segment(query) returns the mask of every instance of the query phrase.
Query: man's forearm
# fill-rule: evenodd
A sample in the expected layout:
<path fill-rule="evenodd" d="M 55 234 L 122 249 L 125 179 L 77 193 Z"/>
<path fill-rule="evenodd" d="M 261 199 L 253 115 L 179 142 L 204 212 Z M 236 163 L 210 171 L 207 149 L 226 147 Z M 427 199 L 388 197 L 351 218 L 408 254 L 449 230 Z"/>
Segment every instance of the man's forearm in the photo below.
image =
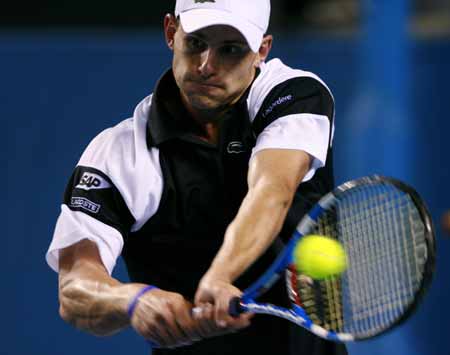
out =
<path fill-rule="evenodd" d="M 282 186 L 269 184 L 258 186 L 253 189 L 247 194 L 235 219 L 227 229 L 224 242 L 211 267 L 210 272 L 223 276 L 231 282 L 241 275 L 272 243 L 280 231 L 287 213 L 292 201 L 293 194 Z"/>
<path fill-rule="evenodd" d="M 94 282 L 81 280 L 71 280 L 61 286 L 59 297 L 60 301 L 60 316 L 67 322 L 80 329 L 99 336 L 109 335 L 114 333 L 127 326 L 127 320 L 121 316 L 121 312 L 114 310 L 114 300 L 110 292 L 106 291 L 111 287 Z"/>
<path fill-rule="evenodd" d="M 95 270 L 92 270 L 88 278 L 87 275 L 80 275 L 75 278 L 73 274 L 67 277 L 61 276 L 59 296 L 60 304 L 60 313 L 62 318 L 69 323 L 82 330 L 100 336 L 105 336 L 113 334 L 127 327 L 130 323 L 127 313 L 127 308 L 130 298 L 142 285 L 129 284 L 125 285 L 112 278 L 105 278 L 103 275 L 95 278 Z"/>
<path fill-rule="evenodd" d="M 308 170 L 311 163 L 311 157 L 303 151 L 281 150 L 266 150 L 258 153 L 253 159 L 249 168 L 249 191 L 243 201 L 236 217 L 226 231 L 224 242 L 220 250 L 207 273 L 208 276 L 225 281 L 232 282 L 244 272 L 270 245 L 280 232 L 296 191 Z"/>

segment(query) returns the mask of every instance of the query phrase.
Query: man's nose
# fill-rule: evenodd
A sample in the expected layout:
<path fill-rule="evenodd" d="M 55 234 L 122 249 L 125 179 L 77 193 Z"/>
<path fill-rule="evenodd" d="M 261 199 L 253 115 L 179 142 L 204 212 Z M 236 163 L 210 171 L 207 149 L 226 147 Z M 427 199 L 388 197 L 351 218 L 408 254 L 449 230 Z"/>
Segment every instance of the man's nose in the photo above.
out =
<path fill-rule="evenodd" d="M 200 63 L 198 69 L 199 73 L 204 77 L 209 77 L 214 74 L 217 69 L 217 54 L 215 50 L 211 48 L 207 48 L 204 52 L 203 51 L 200 57 Z"/>

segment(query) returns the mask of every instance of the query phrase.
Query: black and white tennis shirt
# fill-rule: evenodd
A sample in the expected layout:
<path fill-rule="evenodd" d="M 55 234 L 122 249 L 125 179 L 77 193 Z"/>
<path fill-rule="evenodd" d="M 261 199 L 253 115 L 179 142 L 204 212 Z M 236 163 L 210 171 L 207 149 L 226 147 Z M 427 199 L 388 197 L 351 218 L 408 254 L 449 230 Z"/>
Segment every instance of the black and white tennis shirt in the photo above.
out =
<path fill-rule="evenodd" d="M 123 255 L 132 281 L 151 284 L 192 297 L 200 278 L 207 269 L 222 243 L 225 230 L 234 217 L 247 191 L 247 176 L 249 161 L 260 151 L 266 149 L 292 149 L 305 151 L 314 158 L 312 165 L 299 188 L 281 234 L 287 239 L 303 215 L 320 196 L 332 189 L 333 183 L 331 148 L 333 133 L 334 102 L 329 89 L 315 74 L 287 67 L 277 58 L 262 65 L 252 85 L 224 119 L 218 145 L 212 145 L 198 138 L 195 127 L 181 103 L 180 94 L 170 70 L 159 81 L 153 95 L 146 98 L 138 105 L 132 117 L 100 133 L 85 150 L 68 184 L 52 241 L 46 256 L 48 264 L 57 272 L 59 250 L 86 238 L 97 243 L 104 266 L 111 273 L 119 256 Z"/>

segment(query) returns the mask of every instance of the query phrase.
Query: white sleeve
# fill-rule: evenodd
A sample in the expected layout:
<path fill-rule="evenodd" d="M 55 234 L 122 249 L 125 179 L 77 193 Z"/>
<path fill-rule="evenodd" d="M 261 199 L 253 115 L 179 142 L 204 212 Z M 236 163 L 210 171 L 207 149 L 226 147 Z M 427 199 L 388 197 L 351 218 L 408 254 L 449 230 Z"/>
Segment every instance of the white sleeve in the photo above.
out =
<path fill-rule="evenodd" d="M 267 149 L 284 149 L 301 150 L 307 153 L 313 157 L 313 161 L 309 170 L 305 176 L 303 182 L 310 180 L 314 175 L 316 170 L 324 166 L 326 161 L 328 148 L 331 143 L 329 142 L 330 136 L 330 123 L 327 116 L 311 114 L 294 114 L 279 118 L 266 127 L 258 137 L 256 144 L 252 152 L 252 157 L 260 151 Z"/>
<path fill-rule="evenodd" d="M 87 239 L 97 244 L 102 261 L 109 274 L 111 275 L 117 259 L 120 255 L 124 244 L 122 236 L 119 231 L 97 220 L 82 212 L 72 211 L 66 206 L 62 204 L 61 213 L 57 221 L 52 241 L 46 254 L 46 260 L 49 266 L 55 271 L 59 272 L 59 251 L 64 248 L 71 246 L 82 240 Z"/>
<path fill-rule="evenodd" d="M 140 104 L 134 117 L 104 131 L 94 138 L 84 152 L 67 186 L 60 215 L 57 222 L 52 241 L 46 255 L 47 262 L 53 270 L 58 271 L 59 251 L 84 239 L 90 240 L 97 244 L 102 261 L 110 275 L 120 255 L 127 235 L 140 229 L 157 210 L 162 195 L 163 185 L 162 173 L 159 161 L 159 152 L 157 148 L 148 149 L 146 138 L 147 113 L 150 103 L 150 96 Z"/>

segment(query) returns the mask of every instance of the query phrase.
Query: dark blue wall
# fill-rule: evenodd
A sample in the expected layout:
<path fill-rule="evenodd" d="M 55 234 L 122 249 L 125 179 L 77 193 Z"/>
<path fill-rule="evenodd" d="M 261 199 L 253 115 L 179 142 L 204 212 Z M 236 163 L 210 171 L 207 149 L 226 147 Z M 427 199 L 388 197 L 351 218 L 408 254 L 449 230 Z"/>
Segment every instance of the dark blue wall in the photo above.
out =
<path fill-rule="evenodd" d="M 0 209 L 6 225 L 3 235 L 4 250 L 0 299 L 3 307 L 1 327 L 2 341 L 0 353 L 10 355 L 77 355 L 81 353 L 146 354 L 146 345 L 131 330 L 104 340 L 83 334 L 62 322 L 58 317 L 57 276 L 45 264 L 44 255 L 51 238 L 64 187 L 83 149 L 98 132 L 130 116 L 136 104 L 152 91 L 155 82 L 161 73 L 170 63 L 170 52 L 164 48 L 163 37 L 148 33 L 0 33 L 0 116 L 3 128 L 2 153 L 4 199 Z M 314 38 L 278 39 L 272 55 L 282 57 L 286 63 L 316 72 L 327 82 L 334 92 L 337 104 L 337 127 L 335 145 L 337 182 L 374 172 L 400 177 L 415 186 L 428 203 L 436 222 L 443 211 L 450 207 L 449 138 L 450 122 L 446 107 L 449 97 L 447 86 L 450 78 L 450 41 L 410 42 L 408 62 L 408 121 L 411 125 L 406 141 L 399 126 L 393 129 L 385 122 L 395 122 L 395 110 L 385 110 L 380 95 L 367 89 L 367 75 L 364 71 L 363 45 L 356 40 Z M 450 353 L 447 345 L 450 289 L 448 282 L 450 262 L 446 257 L 450 251 L 449 242 L 443 239 L 438 225 L 438 270 L 432 289 L 421 308 L 408 324 L 393 333 L 372 341 L 351 346 L 352 354 L 444 355 Z M 382 163 L 390 159 L 389 154 L 378 140 L 385 135 L 389 137 L 390 151 L 398 149 L 403 152 L 402 159 L 393 165 Z M 127 280 L 121 263 L 114 274 L 120 279 Z M 383 114 L 384 125 L 374 123 Z M 358 137 L 364 137 L 364 146 Z M 398 147 L 392 144 L 398 138 Z"/>

